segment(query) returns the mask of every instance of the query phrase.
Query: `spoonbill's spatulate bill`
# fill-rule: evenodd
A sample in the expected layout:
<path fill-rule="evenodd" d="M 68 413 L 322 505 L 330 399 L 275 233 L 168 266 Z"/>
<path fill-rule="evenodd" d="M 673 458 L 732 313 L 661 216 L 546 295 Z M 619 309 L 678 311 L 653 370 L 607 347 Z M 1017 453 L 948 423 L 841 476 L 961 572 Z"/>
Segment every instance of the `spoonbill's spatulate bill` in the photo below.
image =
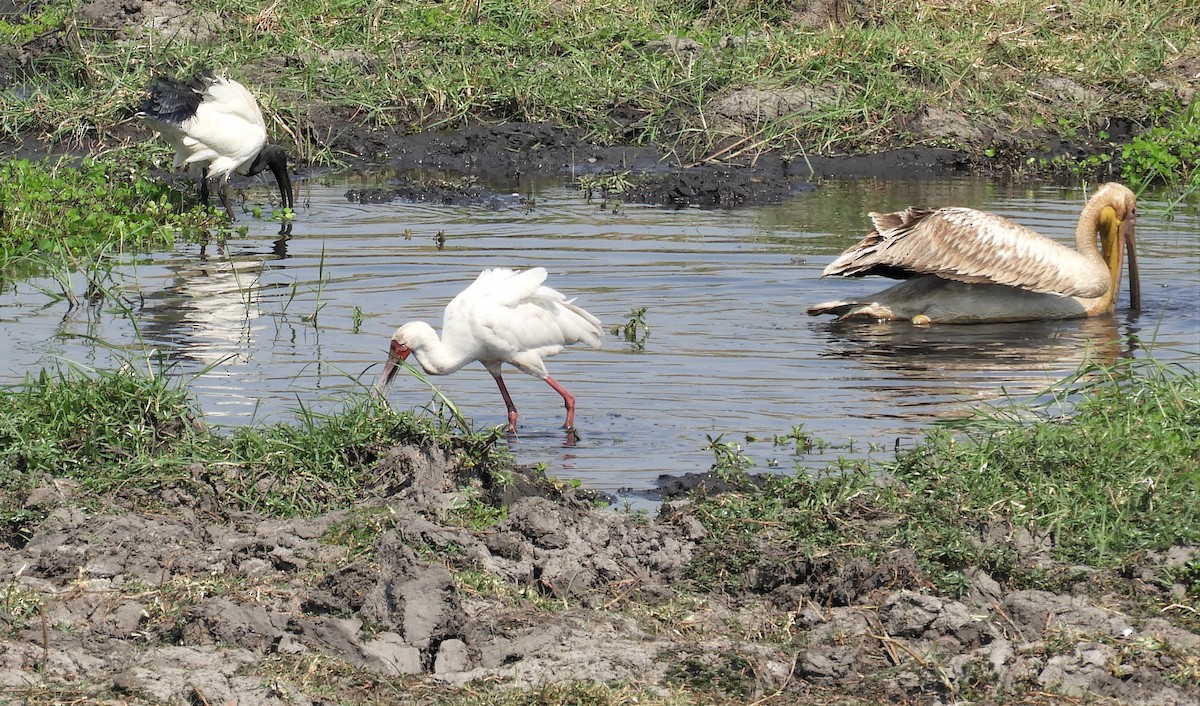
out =
<path fill-rule="evenodd" d="M 555 290 L 543 285 L 548 273 L 543 267 L 521 271 L 499 268 L 484 270 L 472 284 L 452 299 L 445 309 L 441 338 L 429 324 L 419 321 L 406 323 L 397 329 L 391 339 L 389 357 L 376 384 L 380 392 L 391 383 L 400 362 L 412 354 L 426 373 L 433 375 L 449 375 L 473 361 L 480 361 L 496 381 L 507 408 L 508 430 L 515 433 L 518 413 L 501 376 L 501 365 L 507 363 L 528 374 L 546 381 L 563 398 L 566 411 L 565 428 L 574 429 L 575 398 L 548 374 L 542 359 L 558 353 L 566 346 L 581 342 L 593 348 L 600 348 L 603 334 L 599 320 Z"/>
<path fill-rule="evenodd" d="M 228 198 L 228 177 L 234 171 L 251 177 L 269 168 L 276 178 L 283 207 L 293 208 L 293 196 L 285 152 L 279 146 L 268 144 L 265 123 L 256 99 L 241 83 L 206 71 L 202 71 L 186 83 L 167 76 L 156 77 L 147 88 L 149 94 L 136 115 L 161 134 L 175 150 L 174 167 L 196 164 L 201 167 L 200 196 L 203 203 L 208 204 L 208 179 L 216 179 L 218 195 L 227 214 L 233 219 L 234 213 Z"/>
<path fill-rule="evenodd" d="M 1075 249 L 1068 248 L 1005 218 L 966 208 L 910 209 L 888 214 L 870 213 L 875 229 L 826 267 L 821 276 L 857 277 L 876 274 L 906 281 L 863 299 L 827 302 L 808 308 L 809 315 L 834 314 L 841 318 L 906 319 L 918 324 L 995 322 L 1090 317 L 1113 312 L 1120 287 L 1123 251 L 1128 255 L 1131 309 L 1140 310 L 1140 284 L 1134 239 L 1137 199 L 1131 190 L 1118 183 L 1103 184 L 1084 205 L 1075 233 Z"/>

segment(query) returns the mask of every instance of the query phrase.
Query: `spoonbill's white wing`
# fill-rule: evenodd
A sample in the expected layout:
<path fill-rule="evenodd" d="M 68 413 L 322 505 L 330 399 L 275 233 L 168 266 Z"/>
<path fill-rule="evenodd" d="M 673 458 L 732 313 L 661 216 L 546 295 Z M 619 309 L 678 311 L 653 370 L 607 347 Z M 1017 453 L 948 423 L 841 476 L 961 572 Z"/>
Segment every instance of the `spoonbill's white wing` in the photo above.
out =
<path fill-rule="evenodd" d="M 601 346 L 602 331 L 598 319 L 566 299 L 560 292 L 542 285 L 547 276 L 546 269 L 538 267 L 519 272 L 499 268 L 486 270 L 447 306 L 443 326 L 443 341 L 475 349 L 482 360 L 502 360 L 518 365 L 517 356 L 526 361 L 531 354 L 538 358 L 556 355 L 566 345 L 583 342 L 592 347 Z"/>

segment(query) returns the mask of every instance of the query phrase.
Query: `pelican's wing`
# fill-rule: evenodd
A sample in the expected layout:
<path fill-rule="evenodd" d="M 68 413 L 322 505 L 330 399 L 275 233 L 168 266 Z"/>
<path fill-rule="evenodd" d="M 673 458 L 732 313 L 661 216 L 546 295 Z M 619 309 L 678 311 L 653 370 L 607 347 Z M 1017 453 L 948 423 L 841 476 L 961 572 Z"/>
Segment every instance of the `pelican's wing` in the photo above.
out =
<path fill-rule="evenodd" d="M 999 216 L 965 208 L 944 208 L 933 210 L 910 208 L 905 211 L 885 214 L 871 213 L 875 228 L 864 240 L 849 249 L 823 270 L 822 276 L 848 276 L 880 275 L 900 279 L 921 275 L 932 275 L 966 283 L 991 283 L 1011 286 L 1035 292 L 1068 296 L 1094 297 L 1104 294 L 1108 282 L 1095 276 L 1095 266 L 1086 256 Z"/>

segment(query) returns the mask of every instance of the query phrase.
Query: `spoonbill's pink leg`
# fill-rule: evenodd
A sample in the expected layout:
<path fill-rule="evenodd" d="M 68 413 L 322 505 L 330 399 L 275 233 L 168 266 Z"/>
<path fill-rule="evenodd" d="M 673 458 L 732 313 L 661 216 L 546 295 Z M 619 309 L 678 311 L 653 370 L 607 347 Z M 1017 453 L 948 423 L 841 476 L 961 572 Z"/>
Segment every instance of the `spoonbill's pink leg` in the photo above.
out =
<path fill-rule="evenodd" d="M 545 380 L 551 387 L 563 397 L 566 410 L 566 422 L 564 428 L 570 430 L 574 429 L 573 419 L 575 408 L 575 398 L 564 388 L 551 377 L 547 376 Z"/>

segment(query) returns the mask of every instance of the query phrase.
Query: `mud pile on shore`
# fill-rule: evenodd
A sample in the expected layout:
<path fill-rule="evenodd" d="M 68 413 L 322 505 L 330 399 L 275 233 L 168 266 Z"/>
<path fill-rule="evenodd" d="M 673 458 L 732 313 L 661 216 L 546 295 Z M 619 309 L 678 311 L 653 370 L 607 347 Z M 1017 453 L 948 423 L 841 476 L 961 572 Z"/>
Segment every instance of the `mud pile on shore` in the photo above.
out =
<path fill-rule="evenodd" d="M 517 475 L 523 498 L 510 491 L 505 519 L 477 531 L 450 520 L 463 495 L 445 455 L 399 446 L 380 463 L 380 484 L 363 505 L 308 519 L 271 520 L 247 514 L 223 514 L 210 497 L 173 488 L 157 500 L 174 503 L 155 513 L 91 511 L 73 501 L 71 481 L 50 479 L 27 499 L 30 510 L 48 515 L 24 545 L 5 547 L 0 557 L 4 577 L 0 682 L 7 699 L 53 693 L 103 703 L 314 704 L 346 699 L 397 703 L 445 697 L 466 684 L 526 689 L 579 680 L 632 685 L 638 689 L 700 688 L 746 703 L 776 693 L 788 703 L 810 698 L 865 697 L 927 703 L 964 699 L 1003 702 L 1005 694 L 1083 697 L 1139 704 L 1191 704 L 1200 700 L 1200 685 L 1178 678 L 1195 669 L 1200 637 L 1161 619 L 1126 615 L 1092 590 L 1064 596 L 1038 590 L 1006 590 L 984 573 L 975 573 L 963 598 L 932 595 L 912 554 L 901 551 L 876 564 L 807 557 L 779 548 L 746 569 L 739 594 L 700 591 L 688 567 L 707 531 L 686 500 L 665 504 L 655 519 L 597 507 L 592 495 Z M 1115 577 L 1078 566 L 1092 589 Z M 1163 563 L 1188 560 L 1181 555 L 1152 558 Z"/>

